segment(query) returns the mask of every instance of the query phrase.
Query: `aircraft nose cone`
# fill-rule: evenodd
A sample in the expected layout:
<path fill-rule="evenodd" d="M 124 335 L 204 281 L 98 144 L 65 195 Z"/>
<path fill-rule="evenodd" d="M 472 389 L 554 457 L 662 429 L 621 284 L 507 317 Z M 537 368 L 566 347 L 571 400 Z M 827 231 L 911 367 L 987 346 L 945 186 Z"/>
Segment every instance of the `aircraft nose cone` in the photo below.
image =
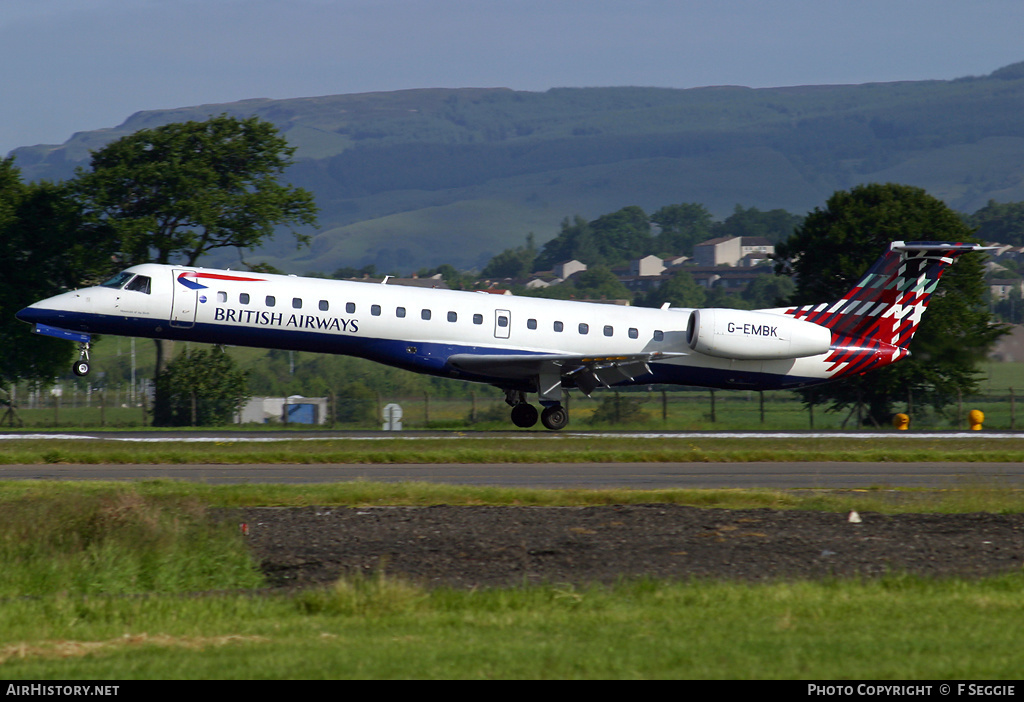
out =
<path fill-rule="evenodd" d="M 32 324 L 40 320 L 41 314 L 40 316 L 38 308 L 31 307 L 27 307 L 18 311 L 14 316 L 20 321 Z"/>

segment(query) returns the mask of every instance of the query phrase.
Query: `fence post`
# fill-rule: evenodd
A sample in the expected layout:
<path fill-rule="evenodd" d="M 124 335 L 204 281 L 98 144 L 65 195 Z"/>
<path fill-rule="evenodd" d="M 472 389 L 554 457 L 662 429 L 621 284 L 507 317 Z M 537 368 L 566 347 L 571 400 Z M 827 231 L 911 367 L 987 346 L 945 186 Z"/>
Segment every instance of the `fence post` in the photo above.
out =
<path fill-rule="evenodd" d="M 858 386 L 857 393 L 857 425 L 856 430 L 859 431 L 862 429 L 863 425 L 863 416 L 862 418 L 863 410 L 862 387 Z"/>
<path fill-rule="evenodd" d="M 1012 387 L 1009 388 L 1010 402 L 1010 430 L 1013 431 L 1015 430 L 1015 397 L 1014 392 Z"/>
<path fill-rule="evenodd" d="M 957 410 L 956 427 L 958 430 L 963 428 L 962 421 L 962 390 L 959 388 L 957 388 Z"/>

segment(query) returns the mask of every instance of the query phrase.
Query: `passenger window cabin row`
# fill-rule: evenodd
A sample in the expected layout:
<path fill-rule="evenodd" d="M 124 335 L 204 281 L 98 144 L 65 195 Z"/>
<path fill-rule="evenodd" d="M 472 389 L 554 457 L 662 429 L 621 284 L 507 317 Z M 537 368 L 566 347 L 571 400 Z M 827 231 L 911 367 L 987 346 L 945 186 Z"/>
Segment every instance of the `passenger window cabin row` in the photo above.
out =
<path fill-rule="evenodd" d="M 114 278 L 102 284 L 104 287 L 121 288 L 149 294 L 152 288 L 149 276 L 135 275 L 127 272 L 123 272 Z M 498 315 L 496 324 L 503 329 L 509 327 L 509 318 L 505 315 Z M 250 293 L 239 293 L 239 304 L 248 306 L 251 302 Z M 371 304 L 370 309 L 371 316 L 383 316 L 382 307 L 378 304 Z M 537 318 L 527 318 L 526 329 L 535 330 L 539 329 Z M 346 302 L 344 307 L 346 314 L 355 314 L 357 307 L 355 302 Z M 588 323 L 579 323 L 577 328 L 579 335 L 588 335 L 590 330 Z M 293 297 L 290 305 L 294 309 L 303 309 L 303 298 Z M 564 332 L 565 324 L 561 321 L 553 321 L 552 330 L 558 333 Z M 264 300 L 265 306 L 271 308 L 276 306 L 276 296 L 267 295 Z M 602 331 L 604 337 L 614 337 L 614 326 L 604 325 Z M 448 310 L 446 318 L 449 323 L 458 322 L 458 312 Z M 473 325 L 482 325 L 485 317 L 479 313 L 473 313 L 472 318 Z M 639 332 L 637 328 L 629 327 L 626 335 L 631 339 L 639 339 Z M 329 300 L 318 300 L 318 309 L 325 312 L 330 310 Z M 423 308 L 420 313 L 421 320 L 430 320 L 432 316 L 431 309 Z M 216 293 L 218 302 L 224 303 L 228 302 L 228 295 L 224 290 Z M 656 329 L 653 333 L 653 341 L 660 342 L 664 340 L 664 332 Z M 396 318 L 405 318 L 407 314 L 406 307 L 396 307 Z"/>
<path fill-rule="evenodd" d="M 383 312 L 381 305 L 372 303 L 370 310 L 371 316 L 382 316 Z M 537 318 L 527 318 L 526 329 L 535 330 L 539 329 Z M 577 330 L 580 335 L 588 335 L 590 331 L 588 323 L 578 323 Z M 629 339 L 639 339 L 639 329 L 630 326 L 626 332 Z M 248 293 L 240 293 L 238 302 L 243 305 L 249 305 L 252 299 Z M 509 327 L 509 317 L 499 314 L 497 321 L 499 327 Z M 357 308 L 355 302 L 345 302 L 345 310 L 346 314 L 354 314 Z M 614 326 L 604 325 L 602 331 L 604 337 L 614 337 Z M 292 309 L 303 309 L 303 298 L 292 298 L 291 305 Z M 458 312 L 448 310 L 446 318 L 449 323 L 458 322 Z M 473 325 L 482 325 L 485 317 L 479 313 L 473 313 L 472 318 Z M 432 319 L 431 309 L 423 308 L 420 312 L 420 317 L 423 321 Z M 400 306 L 395 308 L 395 317 L 404 319 L 407 315 L 406 308 Z M 565 328 L 563 321 L 554 321 L 551 328 L 555 332 L 563 332 Z M 275 307 L 277 303 L 275 296 L 267 295 L 265 299 L 265 307 Z M 318 309 L 325 312 L 330 310 L 330 303 L 326 300 L 319 300 Z M 654 341 L 664 341 L 664 332 L 656 329 L 653 334 Z M 217 294 L 218 301 L 224 303 L 228 301 L 227 293 L 220 290 Z"/>

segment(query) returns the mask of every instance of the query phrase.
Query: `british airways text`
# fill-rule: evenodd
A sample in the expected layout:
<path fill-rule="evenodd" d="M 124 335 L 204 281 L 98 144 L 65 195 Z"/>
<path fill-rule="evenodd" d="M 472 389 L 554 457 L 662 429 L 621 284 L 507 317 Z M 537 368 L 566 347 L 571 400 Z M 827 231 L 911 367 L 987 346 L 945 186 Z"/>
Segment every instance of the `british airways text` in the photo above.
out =
<path fill-rule="evenodd" d="M 217 307 L 214 311 L 214 320 L 262 326 L 295 327 L 293 328 L 358 333 L 358 320 L 335 317 L 322 317 L 314 315 L 303 315 L 291 314 L 286 318 L 284 314 L 258 310 L 241 310 Z"/>

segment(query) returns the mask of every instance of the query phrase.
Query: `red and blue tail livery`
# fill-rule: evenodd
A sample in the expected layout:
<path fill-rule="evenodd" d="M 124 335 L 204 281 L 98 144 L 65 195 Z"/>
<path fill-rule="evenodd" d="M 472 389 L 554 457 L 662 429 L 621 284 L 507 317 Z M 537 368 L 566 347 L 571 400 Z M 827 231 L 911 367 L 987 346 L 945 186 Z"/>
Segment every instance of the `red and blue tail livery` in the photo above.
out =
<path fill-rule="evenodd" d="M 804 387 L 874 370 L 908 356 L 908 346 L 943 272 L 962 254 L 985 248 L 974 244 L 934 242 L 895 242 L 842 299 L 817 305 L 752 311 L 717 308 L 644 308 L 266 274 L 240 275 L 230 271 L 151 264 L 130 267 L 102 285 L 60 294 L 23 309 L 16 315 L 40 333 L 80 342 L 81 356 L 74 371 L 82 376 L 89 371 L 88 352 L 91 334 L 107 334 L 351 355 L 418 372 L 494 385 L 504 391 L 514 425 L 527 428 L 540 421 L 547 429 L 562 429 L 569 421 L 562 394 L 573 387 L 588 395 L 599 387 L 662 383 L 720 388 L 771 389 Z M 529 401 L 534 393 L 542 411 Z"/>
<path fill-rule="evenodd" d="M 957 244 L 933 242 L 893 242 L 888 253 L 880 258 L 845 296 L 835 303 L 787 309 L 785 314 L 826 327 L 832 332 L 833 340 L 826 362 L 832 378 L 861 374 L 894 362 L 910 354 L 909 345 L 943 273 L 961 254 L 985 248 L 974 244 Z"/>

